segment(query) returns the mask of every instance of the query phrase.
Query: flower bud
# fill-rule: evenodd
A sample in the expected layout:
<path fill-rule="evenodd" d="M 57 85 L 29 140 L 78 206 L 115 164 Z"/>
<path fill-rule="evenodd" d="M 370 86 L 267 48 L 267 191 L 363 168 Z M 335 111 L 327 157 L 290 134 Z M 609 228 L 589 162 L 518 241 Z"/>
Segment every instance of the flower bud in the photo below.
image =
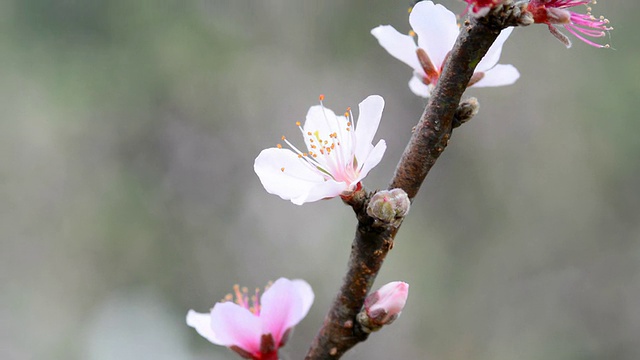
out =
<path fill-rule="evenodd" d="M 476 97 L 472 97 L 462 101 L 459 105 L 455 112 L 453 121 L 452 128 L 456 128 L 465 123 L 475 116 L 479 110 L 479 103 Z M 483 74 L 482 72 L 477 74 Z"/>
<path fill-rule="evenodd" d="M 385 285 L 367 297 L 364 303 L 364 309 L 358 315 L 357 319 L 367 333 L 379 330 L 384 325 L 391 324 L 394 320 L 398 318 L 405 305 L 408 295 L 409 286 L 406 282 L 396 281 Z"/>
<path fill-rule="evenodd" d="M 401 189 L 382 190 L 372 196 L 367 207 L 367 214 L 370 216 L 383 223 L 397 223 L 397 225 L 408 212 L 410 208 L 410 201 L 405 191 Z"/>

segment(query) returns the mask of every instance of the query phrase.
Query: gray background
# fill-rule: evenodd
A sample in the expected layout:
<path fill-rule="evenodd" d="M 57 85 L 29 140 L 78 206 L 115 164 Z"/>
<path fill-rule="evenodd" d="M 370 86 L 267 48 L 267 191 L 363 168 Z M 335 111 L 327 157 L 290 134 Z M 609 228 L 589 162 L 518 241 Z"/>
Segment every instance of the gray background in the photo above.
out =
<path fill-rule="evenodd" d="M 0 359 L 236 359 L 232 352 L 210 344 L 183 322 L 188 308 L 204 312 L 238 283 L 254 288 L 282 276 L 307 279 L 316 292 L 316 302 L 283 352 L 284 359 L 302 358 L 341 280 L 355 224 L 351 210 L 336 199 L 298 207 L 265 192 L 251 168 L 259 150 L 275 145 L 283 134 L 302 145 L 294 125 L 324 93 L 326 106 L 339 112 L 372 94 L 382 94 L 387 104 L 377 137 L 387 140 L 388 149 L 382 162 L 364 181 L 368 189 L 385 187 L 425 103 L 407 89 L 411 69 L 389 56 L 368 32 L 378 24 L 389 24 L 408 32 L 407 1 L 142 1 L 4 0 L 0 10 Z M 569 51 L 540 25 L 515 30 L 506 44 L 501 62 L 515 64 L 523 76 L 514 86 L 468 91 L 481 100 L 481 114 L 459 129 L 421 189 L 376 284 L 402 279 L 412 286 L 403 317 L 347 354 L 346 359 L 638 359 L 640 324 L 640 142 L 637 104 L 640 96 L 640 51 L 637 34 L 638 1 L 601 1 L 593 11 L 612 19 L 611 50 L 598 50 L 576 40 Z M 464 5 L 453 0 L 443 3 L 458 14 Z"/>

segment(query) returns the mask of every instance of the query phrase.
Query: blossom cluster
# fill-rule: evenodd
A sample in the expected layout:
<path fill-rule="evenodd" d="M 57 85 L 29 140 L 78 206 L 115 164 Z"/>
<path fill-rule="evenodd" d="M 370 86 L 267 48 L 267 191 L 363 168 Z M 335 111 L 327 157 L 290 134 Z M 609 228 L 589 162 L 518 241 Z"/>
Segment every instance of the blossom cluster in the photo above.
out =
<path fill-rule="evenodd" d="M 304 123 L 296 122 L 296 126 L 302 135 L 304 147 L 295 145 L 282 135 L 282 144 L 261 151 L 254 162 L 254 170 L 265 190 L 297 205 L 340 196 L 346 201 L 362 189 L 361 182 L 375 166 L 379 164 L 386 150 L 386 143 L 381 139 L 373 146 L 375 135 L 380 124 L 385 103 L 380 95 L 371 95 L 359 103 L 357 121 L 349 107 L 341 115 L 325 107 L 322 94 L 319 105 L 309 107 Z M 209 313 L 187 312 L 186 323 L 212 343 L 230 348 L 243 358 L 257 360 L 278 360 L 278 350 L 286 344 L 292 330 L 307 314 L 314 300 L 314 294 L 310 285 L 305 281 L 280 278 L 268 287 L 261 296 L 258 289 L 251 296 L 246 288 L 234 287 L 234 294 L 215 304 Z M 460 31 L 457 16 L 443 6 L 429 1 L 418 1 L 410 11 L 409 20 L 412 30 L 406 35 L 389 25 L 381 25 L 372 29 L 371 33 L 389 54 L 409 66 L 414 73 L 408 83 L 410 91 L 421 97 L 429 97 L 437 85 Z M 592 16 L 590 6 L 594 0 L 531 0 L 519 3 L 533 22 L 547 25 L 552 34 L 567 46 L 571 46 L 570 40 L 555 27 L 560 26 L 585 43 L 595 47 L 610 47 L 592 40 L 606 36 L 610 28 L 608 19 Z M 409 285 L 399 281 L 387 284 L 367 297 L 356 319 L 365 332 L 377 331 L 381 327 L 394 321 L 405 307 Z M 498 64 L 503 46 L 513 31 L 513 26 L 502 30 L 483 58 L 477 63 L 467 87 L 490 87 L 510 85 L 519 80 L 520 72 L 512 64 Z M 399 224 L 409 209 L 410 200 L 401 188 L 388 191 L 381 191 L 370 197 L 366 213 L 381 224 Z M 464 12 L 476 17 L 483 17 L 505 4 L 509 0 L 462 0 L 468 4 Z M 586 6 L 586 13 L 580 13 L 568 10 L 577 6 Z"/>

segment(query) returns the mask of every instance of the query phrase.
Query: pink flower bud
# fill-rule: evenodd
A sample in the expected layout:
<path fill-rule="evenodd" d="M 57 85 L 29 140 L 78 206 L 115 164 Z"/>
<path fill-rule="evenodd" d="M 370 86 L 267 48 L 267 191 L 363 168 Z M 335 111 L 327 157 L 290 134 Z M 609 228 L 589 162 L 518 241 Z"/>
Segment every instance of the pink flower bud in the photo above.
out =
<path fill-rule="evenodd" d="M 377 331 L 384 325 L 392 323 L 401 313 L 405 305 L 408 295 L 409 286 L 406 282 L 396 281 L 385 285 L 367 297 L 364 304 L 364 309 L 358 316 L 358 320 L 366 331 Z"/>

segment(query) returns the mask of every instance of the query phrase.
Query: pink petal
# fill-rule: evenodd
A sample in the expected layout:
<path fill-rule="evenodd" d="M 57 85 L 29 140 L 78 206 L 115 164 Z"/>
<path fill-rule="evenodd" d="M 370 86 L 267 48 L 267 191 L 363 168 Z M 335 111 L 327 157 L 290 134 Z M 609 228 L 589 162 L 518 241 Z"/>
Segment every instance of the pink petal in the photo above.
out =
<path fill-rule="evenodd" d="M 516 81 L 520 76 L 520 74 L 516 68 L 512 65 L 497 64 L 496 66 L 484 73 L 484 77 L 479 81 L 471 87 L 493 87 L 497 86 L 510 85 L 516 82 Z"/>
<path fill-rule="evenodd" d="M 405 306 L 408 295 L 409 286 L 407 283 L 400 281 L 394 281 L 396 282 L 391 282 L 385 285 L 376 291 L 376 302 L 370 305 L 370 310 L 373 311 L 379 308 L 383 309 L 387 314 L 392 315 L 399 314 Z"/>
<path fill-rule="evenodd" d="M 447 54 L 453 47 L 459 33 L 459 29 L 457 23 L 455 14 L 448 10 L 440 4 L 436 5 L 430 1 L 421 1 L 414 6 L 412 10 L 409 18 L 411 26 L 418 36 L 418 46 L 426 51 L 426 52 L 437 69 L 441 67 Z"/>
<path fill-rule="evenodd" d="M 377 95 L 371 95 L 362 101 L 359 105 L 359 109 L 358 120 L 356 124 L 355 135 L 356 141 L 354 154 L 361 168 L 369 153 L 373 148 L 372 142 L 380 123 L 385 102 L 381 96 Z"/>
<path fill-rule="evenodd" d="M 216 335 L 220 345 L 229 346 L 235 345 L 250 353 L 255 353 L 259 351 L 260 347 L 260 340 L 262 335 L 260 318 L 256 316 L 247 309 L 231 302 L 216 303 L 211 312 L 211 326 L 212 330 Z"/>
<path fill-rule="evenodd" d="M 389 25 L 381 25 L 371 30 L 371 34 L 377 39 L 382 47 L 389 52 L 389 54 L 408 65 L 416 71 L 422 73 L 424 73 L 416 55 L 417 46 L 412 36 L 399 33 L 396 29 Z"/>
<path fill-rule="evenodd" d="M 280 278 L 261 296 L 261 304 L 262 307 L 260 316 L 262 323 L 262 330 L 263 334 L 272 334 L 276 344 L 279 344 L 286 330 L 296 325 L 306 314 L 312 301 L 309 298 L 309 291 L 312 294 L 310 287 L 304 287 L 299 281 L 295 283 L 285 278 Z M 302 293 L 298 291 L 302 289 Z"/>
<path fill-rule="evenodd" d="M 202 313 L 198 313 L 193 310 L 189 310 L 186 319 L 187 325 L 194 328 L 200 335 L 204 337 L 211 342 L 217 345 L 223 345 L 219 339 L 214 333 L 211 327 L 211 315 L 208 313 L 204 314 Z"/>
<path fill-rule="evenodd" d="M 290 322 L 291 326 L 297 325 L 307 314 L 314 300 L 314 295 L 313 291 L 311 287 L 306 281 L 298 279 L 291 280 L 300 299 L 301 305 L 298 312 L 294 312 L 290 318 Z"/>
<path fill-rule="evenodd" d="M 332 180 L 326 181 L 319 171 L 314 170 L 311 165 L 300 159 L 297 154 L 292 151 L 287 149 L 270 148 L 262 151 L 255 160 L 254 165 L 254 169 L 266 191 L 271 194 L 275 194 L 286 200 L 290 200 L 295 204 L 299 205 L 305 202 L 317 201 L 326 197 L 331 197 L 339 195 L 342 191 L 346 190 L 347 184 L 343 183 L 339 183 Z"/>

